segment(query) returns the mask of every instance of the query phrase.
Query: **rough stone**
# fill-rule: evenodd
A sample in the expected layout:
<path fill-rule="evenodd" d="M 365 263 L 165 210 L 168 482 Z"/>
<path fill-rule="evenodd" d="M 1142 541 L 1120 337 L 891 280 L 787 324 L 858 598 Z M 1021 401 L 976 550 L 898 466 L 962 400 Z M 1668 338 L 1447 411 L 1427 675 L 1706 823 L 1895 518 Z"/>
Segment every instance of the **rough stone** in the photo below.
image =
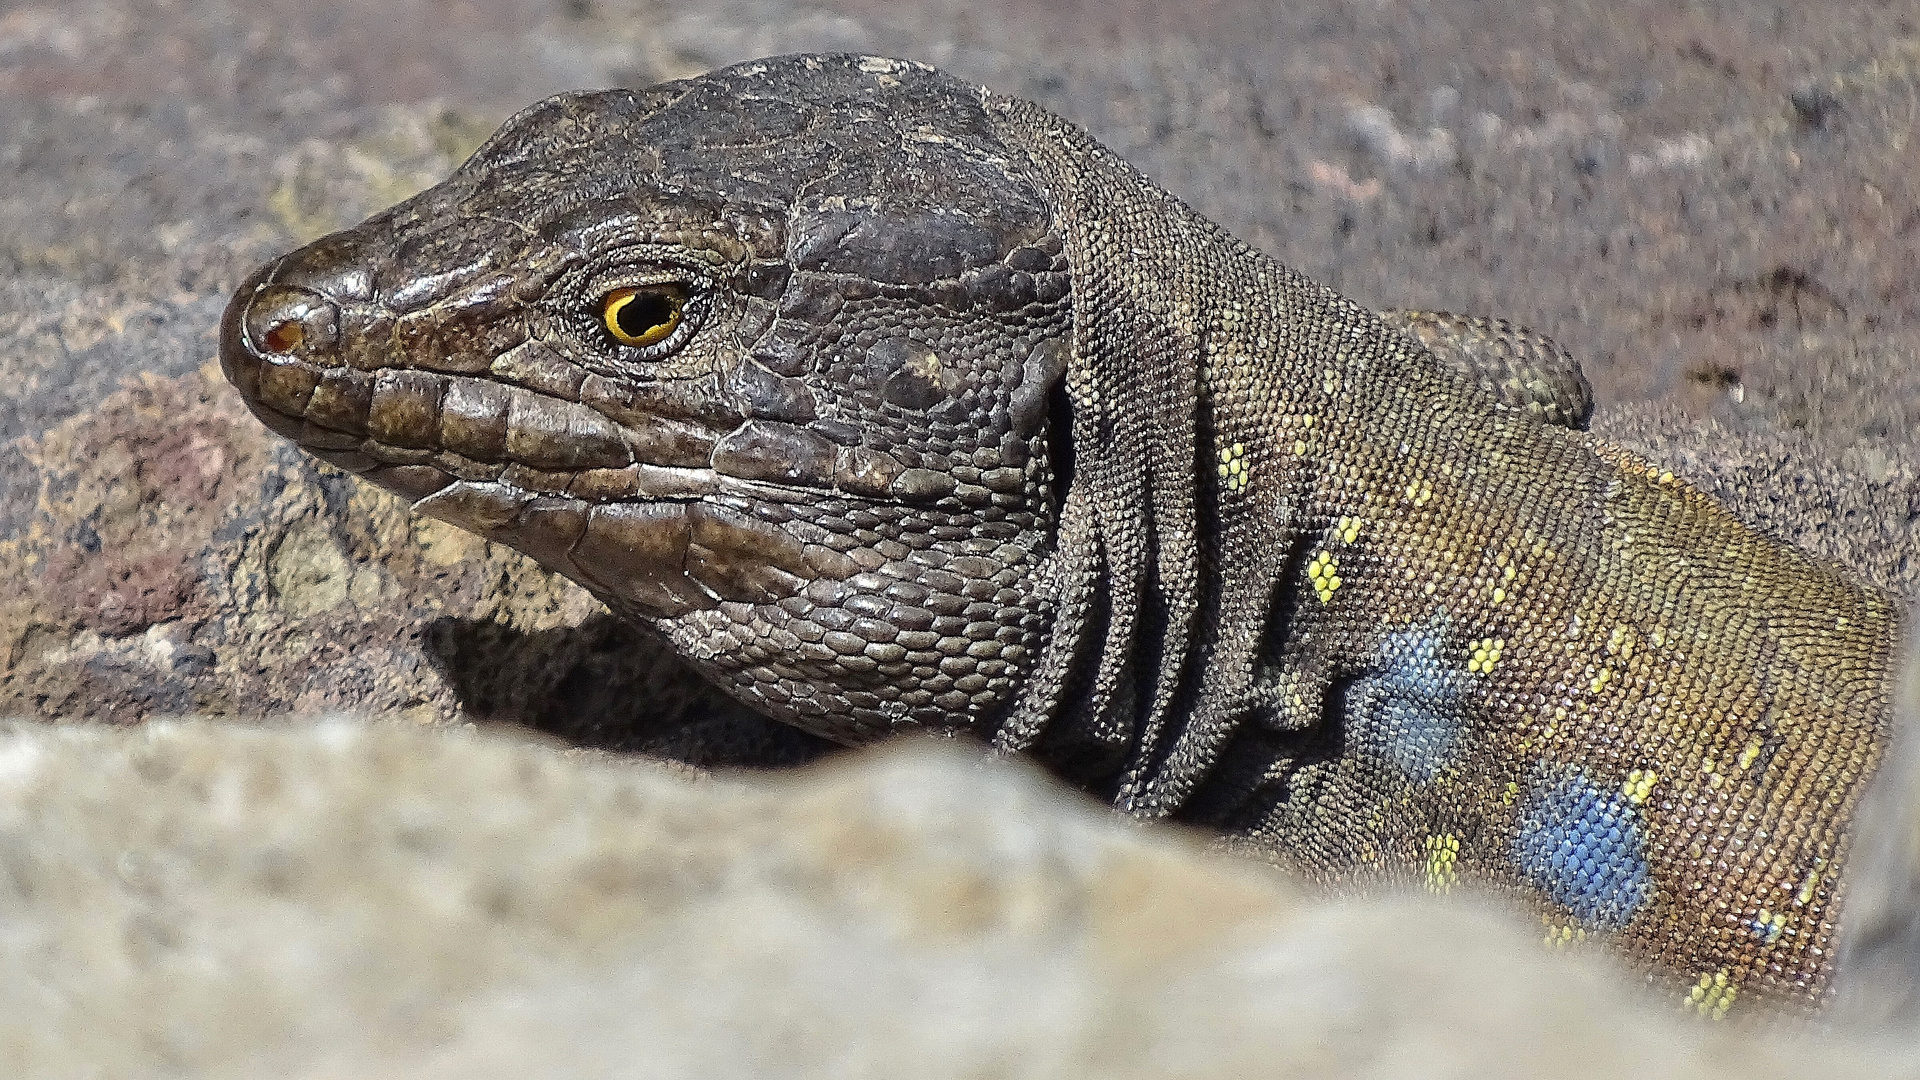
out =
<path fill-rule="evenodd" d="M 1202 851 L 1194 837 L 1128 825 L 1026 770 L 927 743 L 800 775 L 750 780 L 693 780 L 657 766 L 462 731 L 339 721 L 261 727 L 160 721 L 137 729 L 19 724 L 0 729 L 0 896 L 8 914 L 0 951 L 0 1068 L 20 1079 L 98 1075 L 349 1077 L 698 1076 L 1525 1077 L 1580 1074 L 1693 1077 L 1896 1076 L 1910 1067 L 1896 1049 L 1688 1020 L 1650 1005 L 1595 956 L 1551 953 L 1492 907 L 1403 896 L 1329 900 L 1257 865 Z"/>

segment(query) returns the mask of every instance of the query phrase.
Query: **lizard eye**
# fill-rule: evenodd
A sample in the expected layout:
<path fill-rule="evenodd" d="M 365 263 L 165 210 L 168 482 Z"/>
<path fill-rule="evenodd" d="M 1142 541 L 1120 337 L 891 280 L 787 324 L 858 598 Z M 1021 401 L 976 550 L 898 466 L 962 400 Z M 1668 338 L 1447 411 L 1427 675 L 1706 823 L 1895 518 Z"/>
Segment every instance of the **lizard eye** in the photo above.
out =
<path fill-rule="evenodd" d="M 618 343 L 635 348 L 646 348 L 666 340 L 682 324 L 687 300 L 687 289 L 678 283 L 616 288 L 605 295 L 602 305 L 602 322 L 609 333 Z"/>

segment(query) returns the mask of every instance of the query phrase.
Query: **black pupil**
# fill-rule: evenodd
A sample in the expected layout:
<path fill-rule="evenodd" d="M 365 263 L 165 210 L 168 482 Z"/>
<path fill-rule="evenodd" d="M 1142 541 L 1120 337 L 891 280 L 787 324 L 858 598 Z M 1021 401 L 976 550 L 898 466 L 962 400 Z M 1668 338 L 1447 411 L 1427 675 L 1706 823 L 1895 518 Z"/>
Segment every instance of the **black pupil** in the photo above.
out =
<path fill-rule="evenodd" d="M 619 308 L 615 316 L 616 323 L 621 332 L 629 337 L 638 338 L 672 320 L 677 301 L 675 297 L 664 291 L 637 292 L 628 303 Z"/>

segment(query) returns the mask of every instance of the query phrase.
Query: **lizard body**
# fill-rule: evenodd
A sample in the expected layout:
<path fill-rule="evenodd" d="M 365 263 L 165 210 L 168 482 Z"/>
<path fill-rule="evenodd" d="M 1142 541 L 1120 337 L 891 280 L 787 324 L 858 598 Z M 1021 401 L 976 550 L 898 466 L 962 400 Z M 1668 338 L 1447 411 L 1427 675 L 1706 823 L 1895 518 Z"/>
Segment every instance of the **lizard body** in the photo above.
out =
<path fill-rule="evenodd" d="M 1718 1016 L 1740 996 L 1817 1004 L 1827 994 L 1851 811 L 1886 742 L 1896 613 L 1889 599 L 1745 527 L 1682 480 L 1579 430 L 1591 403 L 1571 358 L 1540 336 L 1496 322 L 1366 310 L 1231 238 L 1060 117 L 912 64 L 867 56 L 770 59 L 644 90 L 562 95 L 523 111 L 441 186 L 264 267 L 241 287 L 223 322 L 222 364 L 258 416 L 318 455 L 412 499 L 418 509 L 519 548 L 660 631 L 708 676 L 765 713 L 850 744 L 908 726 L 966 731 L 1038 758 L 1136 816 L 1203 819 L 1330 883 L 1470 880 L 1524 896 L 1547 920 L 1549 940 L 1604 936 L 1703 1012 Z"/>

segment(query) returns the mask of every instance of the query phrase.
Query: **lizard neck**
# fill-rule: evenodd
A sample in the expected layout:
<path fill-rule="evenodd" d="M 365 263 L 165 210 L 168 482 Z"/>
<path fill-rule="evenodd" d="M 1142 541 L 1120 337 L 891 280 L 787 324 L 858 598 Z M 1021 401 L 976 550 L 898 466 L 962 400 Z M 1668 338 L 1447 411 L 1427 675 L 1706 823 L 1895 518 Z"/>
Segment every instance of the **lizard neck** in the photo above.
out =
<path fill-rule="evenodd" d="M 998 114 L 1052 196 L 1074 273 L 1073 351 L 1064 385 L 1071 413 L 1072 467 L 1052 569 L 1057 605 L 1051 639 L 995 741 L 1000 747 L 1031 751 L 1104 790 L 1122 808 L 1143 816 L 1165 816 L 1182 808 L 1251 717 L 1293 742 L 1310 741 L 1323 715 L 1326 677 L 1307 657 L 1278 662 L 1303 606 L 1326 601 L 1305 571 L 1315 536 L 1334 523 L 1315 518 L 1316 490 L 1349 482 L 1319 451 L 1360 431 L 1360 404 L 1382 394 L 1485 396 L 1358 305 L 1248 247 L 1156 186 L 1078 128 L 1026 103 L 1000 100 Z"/>

